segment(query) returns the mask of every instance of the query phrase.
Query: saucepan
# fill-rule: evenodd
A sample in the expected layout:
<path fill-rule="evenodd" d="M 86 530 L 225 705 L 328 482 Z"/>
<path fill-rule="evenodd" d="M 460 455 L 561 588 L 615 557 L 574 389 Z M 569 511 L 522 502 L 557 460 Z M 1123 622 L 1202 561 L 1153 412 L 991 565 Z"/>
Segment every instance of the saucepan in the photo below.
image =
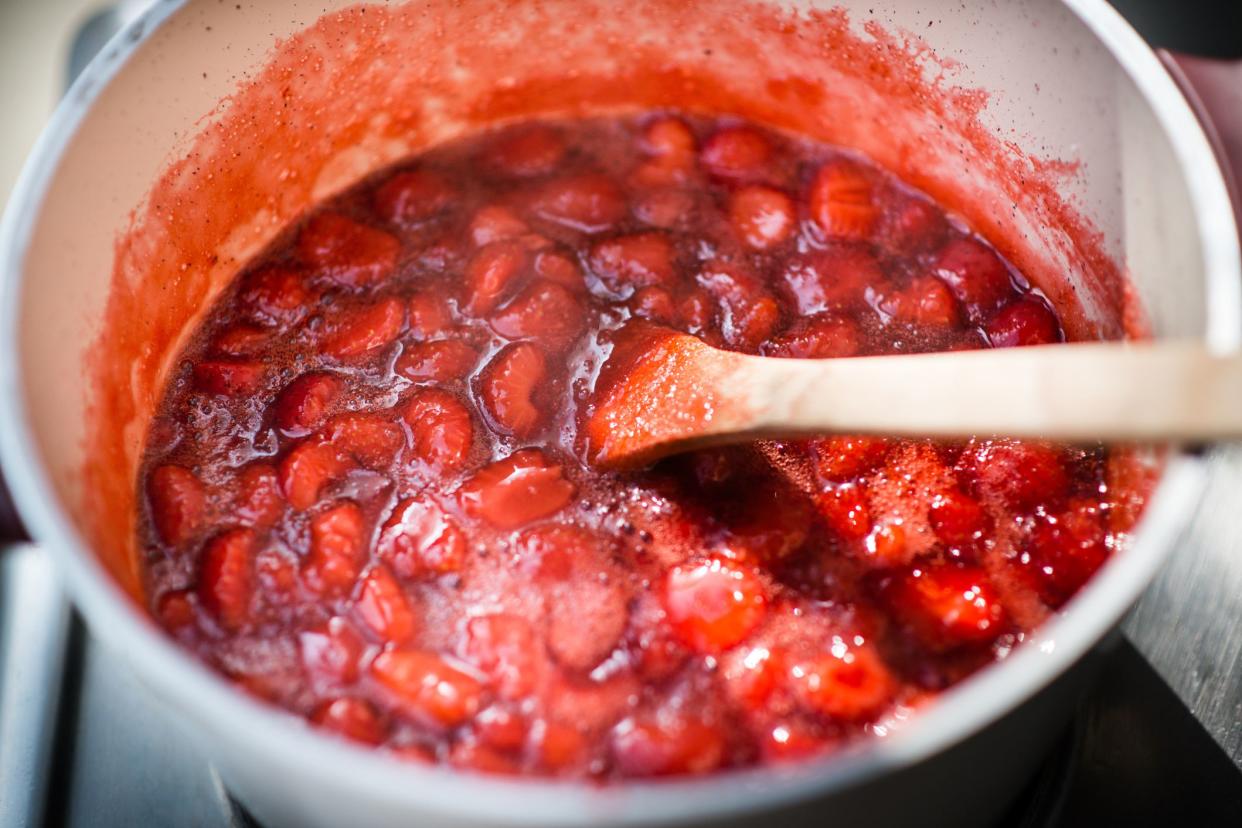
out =
<path fill-rule="evenodd" d="M 355 5 L 347 0 L 190 0 L 161 3 L 110 44 L 74 85 L 30 159 L 5 216 L 0 253 L 4 276 L 0 360 L 3 471 L 22 519 L 53 560 L 96 638 L 115 650 L 210 756 L 229 790 L 266 825 L 649 825 L 682 823 L 983 825 L 1003 810 L 1059 733 L 1090 670 L 1091 657 L 1160 566 L 1197 500 L 1205 469 L 1195 454 L 1169 448 L 1158 485 L 1130 542 L 1060 614 L 1017 650 L 884 735 L 822 760 L 690 779 L 597 786 L 492 777 L 403 764 L 320 735 L 299 719 L 244 696 L 167 638 L 143 611 L 135 535 L 138 454 L 164 377 L 192 326 L 244 262 L 313 202 L 422 147 L 507 119 L 658 107 L 731 113 L 856 148 L 949 206 L 987 236 L 1055 301 L 1076 309 L 1075 338 L 1198 338 L 1222 352 L 1242 344 L 1242 293 L 1238 241 L 1225 178 L 1193 110 L 1160 60 L 1103 0 L 1037 0 L 1022 4 L 949 0 L 732 0 L 696 5 L 669 0 L 467 0 Z"/>

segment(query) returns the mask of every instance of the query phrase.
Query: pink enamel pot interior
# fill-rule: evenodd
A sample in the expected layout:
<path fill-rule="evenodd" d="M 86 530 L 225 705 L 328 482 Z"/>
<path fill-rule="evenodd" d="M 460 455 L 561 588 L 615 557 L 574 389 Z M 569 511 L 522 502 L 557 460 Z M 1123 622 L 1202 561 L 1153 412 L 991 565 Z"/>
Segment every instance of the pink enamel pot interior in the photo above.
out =
<path fill-rule="evenodd" d="M 963 215 L 1062 307 L 1073 307 L 1077 337 L 1118 338 L 1137 315 L 1156 338 L 1199 337 L 1218 350 L 1236 349 L 1242 337 L 1238 242 L 1226 184 L 1195 115 L 1157 58 L 1102 0 L 1022 3 L 892 2 L 720 2 L 697 10 L 671 0 L 421 3 L 357 6 L 337 0 L 161 3 L 109 46 L 74 85 L 29 162 L 3 222 L 2 454 L 6 479 L 27 527 L 52 556 L 94 635 L 116 650 L 211 756 L 227 786 L 265 825 L 648 825 L 681 823 L 984 824 L 1006 806 L 1059 730 L 1089 672 L 1089 652 L 1109 634 L 1155 572 L 1195 505 L 1204 470 L 1194 457 L 1173 452 L 1131 543 L 1055 618 L 1008 658 L 974 676 L 892 732 L 822 760 L 697 778 L 603 786 L 504 779 L 403 764 L 322 736 L 298 719 L 246 697 L 175 645 L 145 615 L 135 560 L 136 473 L 142 441 L 169 366 L 195 323 L 245 261 L 310 205 L 378 168 L 438 142 L 506 119 L 662 107 L 737 114 L 855 148 Z"/>

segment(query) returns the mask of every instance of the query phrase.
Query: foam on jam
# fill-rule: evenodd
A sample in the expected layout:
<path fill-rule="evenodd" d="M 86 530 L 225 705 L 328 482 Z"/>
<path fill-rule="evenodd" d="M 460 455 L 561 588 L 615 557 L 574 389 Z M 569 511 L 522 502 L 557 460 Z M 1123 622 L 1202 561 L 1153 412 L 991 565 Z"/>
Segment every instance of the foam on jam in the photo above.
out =
<path fill-rule="evenodd" d="M 998 439 L 952 444 L 844 436 L 699 452 L 626 475 L 591 468 L 579 429 L 615 331 L 634 317 L 681 329 L 719 347 L 783 357 L 827 357 L 1060 342 L 1065 336 L 1057 312 L 993 248 L 932 202 L 856 154 L 732 120 L 656 113 L 622 118 L 526 123 L 446 144 L 379 175 L 309 214 L 250 265 L 212 310 L 173 373 L 148 441 L 141 478 L 143 567 L 153 612 L 177 639 L 239 685 L 330 730 L 409 758 L 489 771 L 608 779 L 708 772 L 829 752 L 999 658 L 1072 596 L 1112 552 L 1136 515 L 1135 487 L 1114 485 L 1135 467 L 1113 452 Z"/>

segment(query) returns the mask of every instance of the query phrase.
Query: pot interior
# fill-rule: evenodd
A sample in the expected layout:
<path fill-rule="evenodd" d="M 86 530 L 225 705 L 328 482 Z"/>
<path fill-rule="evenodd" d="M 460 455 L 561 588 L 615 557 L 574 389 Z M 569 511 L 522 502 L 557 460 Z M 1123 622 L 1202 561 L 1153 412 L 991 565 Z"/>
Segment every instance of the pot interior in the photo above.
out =
<path fill-rule="evenodd" d="M 95 93 L 33 211 L 18 311 L 21 389 L 35 449 L 63 510 L 112 575 L 131 595 L 141 595 L 134 527 L 140 507 L 134 481 L 144 435 L 171 363 L 205 309 L 245 262 L 304 209 L 378 168 L 466 131 L 517 118 L 654 108 L 730 113 L 859 150 L 955 211 L 988 238 L 1061 308 L 1072 338 L 1203 336 L 1208 324 L 1206 267 L 1196 203 L 1169 135 L 1132 79 L 1070 8 L 1051 0 L 1016 5 L 918 1 L 821 3 L 725 1 L 690 10 L 675 0 L 637 0 L 620 15 L 611 0 L 452 3 L 440 0 L 391 6 L 275 0 L 248 6 L 193 1 L 170 13 L 107 82 L 98 66 L 71 93 L 71 114 Z"/>

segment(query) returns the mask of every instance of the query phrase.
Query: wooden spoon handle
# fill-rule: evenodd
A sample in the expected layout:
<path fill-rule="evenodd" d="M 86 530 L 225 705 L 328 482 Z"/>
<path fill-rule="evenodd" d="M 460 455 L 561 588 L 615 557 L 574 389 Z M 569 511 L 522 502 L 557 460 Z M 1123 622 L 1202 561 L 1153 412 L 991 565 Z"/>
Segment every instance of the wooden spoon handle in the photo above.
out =
<path fill-rule="evenodd" d="M 1242 437 L 1242 356 L 1214 356 L 1197 342 L 1164 343 L 1093 343 L 944 353 L 823 360 L 777 360 L 735 355 L 733 379 L 748 386 L 754 434 L 769 435 L 834 431 L 941 437 L 999 434 L 1069 441 L 1208 441 Z"/>

